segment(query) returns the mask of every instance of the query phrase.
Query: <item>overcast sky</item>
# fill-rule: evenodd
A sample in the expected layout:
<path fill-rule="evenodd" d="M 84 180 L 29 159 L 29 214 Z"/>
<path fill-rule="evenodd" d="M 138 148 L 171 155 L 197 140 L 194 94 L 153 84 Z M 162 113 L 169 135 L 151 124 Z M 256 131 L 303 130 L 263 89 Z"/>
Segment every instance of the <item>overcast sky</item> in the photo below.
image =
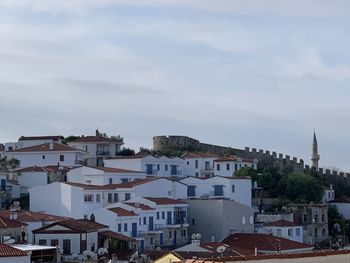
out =
<path fill-rule="evenodd" d="M 296 0 L 289 1 L 177 0 L 61 0 L 57 1 L 39 0 L 0 0 L 0 107 L 1 117 L 0 142 L 14 141 L 21 135 L 70 135 L 93 134 L 96 128 L 111 135 L 119 134 L 125 138 L 126 145 L 137 149 L 141 146 L 152 147 L 152 136 L 173 134 L 190 136 L 205 142 L 236 147 L 254 147 L 283 153 L 302 158 L 309 164 L 313 129 L 317 132 L 322 166 L 335 167 L 350 171 L 349 139 L 350 117 L 350 1 Z"/>

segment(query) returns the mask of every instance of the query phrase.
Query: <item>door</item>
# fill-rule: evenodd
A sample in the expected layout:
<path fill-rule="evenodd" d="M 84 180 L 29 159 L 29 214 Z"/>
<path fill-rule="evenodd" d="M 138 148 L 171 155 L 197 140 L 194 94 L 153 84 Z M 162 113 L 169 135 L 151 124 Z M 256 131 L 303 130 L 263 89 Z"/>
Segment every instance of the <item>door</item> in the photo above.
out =
<path fill-rule="evenodd" d="M 168 211 L 167 214 L 167 224 L 170 225 L 172 224 L 171 211 Z"/>
<path fill-rule="evenodd" d="M 144 240 L 141 240 L 141 253 L 144 253 Z"/>
<path fill-rule="evenodd" d="M 173 243 L 176 248 L 177 240 L 177 232 L 178 231 L 174 230 L 174 243 Z"/>
<path fill-rule="evenodd" d="M 153 174 L 153 165 L 151 164 L 146 164 L 146 173 L 149 175 Z"/>
<path fill-rule="evenodd" d="M 164 238 L 163 233 L 160 233 L 160 245 L 162 246 L 164 243 Z"/>
<path fill-rule="evenodd" d="M 223 196 L 223 185 L 214 185 L 214 196 Z"/>
<path fill-rule="evenodd" d="M 132 223 L 132 237 L 135 237 L 133 238 L 137 237 L 137 223 Z"/>
<path fill-rule="evenodd" d="M 205 170 L 208 171 L 210 170 L 210 163 L 211 162 L 207 161 L 205 163 Z"/>
<path fill-rule="evenodd" d="M 149 230 L 152 231 L 154 230 L 153 217 L 152 215 L 150 218 L 149 216 Z"/>
<path fill-rule="evenodd" d="M 190 197 L 194 197 L 195 195 L 195 186 L 193 185 L 189 185 L 187 189 L 187 196 Z"/>
<path fill-rule="evenodd" d="M 171 165 L 171 175 L 177 175 L 177 166 L 175 165 Z"/>

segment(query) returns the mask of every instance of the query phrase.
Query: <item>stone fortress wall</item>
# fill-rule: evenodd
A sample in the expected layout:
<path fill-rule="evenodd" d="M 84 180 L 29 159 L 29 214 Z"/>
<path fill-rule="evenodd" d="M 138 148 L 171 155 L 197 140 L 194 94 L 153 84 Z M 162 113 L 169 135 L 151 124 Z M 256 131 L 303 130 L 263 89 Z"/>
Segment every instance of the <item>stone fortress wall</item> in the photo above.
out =
<path fill-rule="evenodd" d="M 253 148 L 245 147 L 244 149 L 240 149 L 229 147 L 215 145 L 203 143 L 193 138 L 186 136 L 155 136 L 153 139 L 153 149 L 160 151 L 174 148 L 175 149 L 187 148 L 194 150 L 208 152 L 220 155 L 226 154 L 235 155 L 244 158 L 256 159 L 260 162 L 265 162 L 274 163 L 282 167 L 289 165 L 293 165 L 295 172 L 301 173 L 311 168 L 309 165 L 305 165 L 304 160 L 293 157 L 272 151 Z M 348 173 L 340 172 L 328 169 L 319 168 L 319 173 L 323 175 L 323 177 L 328 184 L 333 184 L 340 181 L 342 183 L 350 186 L 350 174 Z"/>

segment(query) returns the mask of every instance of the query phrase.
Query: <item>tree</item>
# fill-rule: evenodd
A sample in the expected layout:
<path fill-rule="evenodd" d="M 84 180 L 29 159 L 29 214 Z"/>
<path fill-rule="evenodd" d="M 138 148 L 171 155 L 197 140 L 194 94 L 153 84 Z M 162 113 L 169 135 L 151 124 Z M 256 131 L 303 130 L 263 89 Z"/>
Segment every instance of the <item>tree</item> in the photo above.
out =
<path fill-rule="evenodd" d="M 7 159 L 5 162 L 5 164 L 8 168 L 13 169 L 14 169 L 20 166 L 20 162 L 19 160 L 14 158 L 9 158 L 11 159 Z"/>
<path fill-rule="evenodd" d="M 257 175 L 257 170 L 253 169 L 255 168 L 247 167 L 243 167 L 241 168 L 232 175 L 234 175 L 238 177 L 252 177 L 250 178 L 255 179 Z"/>
<path fill-rule="evenodd" d="M 125 156 L 131 156 L 135 154 L 135 151 L 133 149 L 124 147 L 122 149 L 118 154 L 118 155 Z"/>
<path fill-rule="evenodd" d="M 68 143 L 73 141 L 79 138 L 79 136 L 70 135 L 70 136 L 64 138 L 62 141 L 63 144 L 68 144 Z"/>
<path fill-rule="evenodd" d="M 315 202 L 319 202 L 322 197 L 323 191 L 321 182 L 312 176 L 307 174 L 290 174 L 286 179 L 280 180 L 278 192 L 280 193 L 284 193 L 283 195 L 293 202 L 302 202 L 302 203 L 306 202 L 308 203 L 312 201 Z"/>

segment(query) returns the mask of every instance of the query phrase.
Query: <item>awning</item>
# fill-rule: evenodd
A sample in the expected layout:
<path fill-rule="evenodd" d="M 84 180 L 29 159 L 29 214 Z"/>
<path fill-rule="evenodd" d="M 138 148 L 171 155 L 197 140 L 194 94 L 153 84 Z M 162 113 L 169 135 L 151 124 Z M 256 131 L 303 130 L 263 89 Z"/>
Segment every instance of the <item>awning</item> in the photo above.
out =
<path fill-rule="evenodd" d="M 131 241 L 135 241 L 135 239 L 124 235 L 119 233 L 118 233 L 108 230 L 109 231 L 104 231 L 97 233 L 100 235 L 104 237 L 114 238 L 115 239 L 129 242 Z"/>

